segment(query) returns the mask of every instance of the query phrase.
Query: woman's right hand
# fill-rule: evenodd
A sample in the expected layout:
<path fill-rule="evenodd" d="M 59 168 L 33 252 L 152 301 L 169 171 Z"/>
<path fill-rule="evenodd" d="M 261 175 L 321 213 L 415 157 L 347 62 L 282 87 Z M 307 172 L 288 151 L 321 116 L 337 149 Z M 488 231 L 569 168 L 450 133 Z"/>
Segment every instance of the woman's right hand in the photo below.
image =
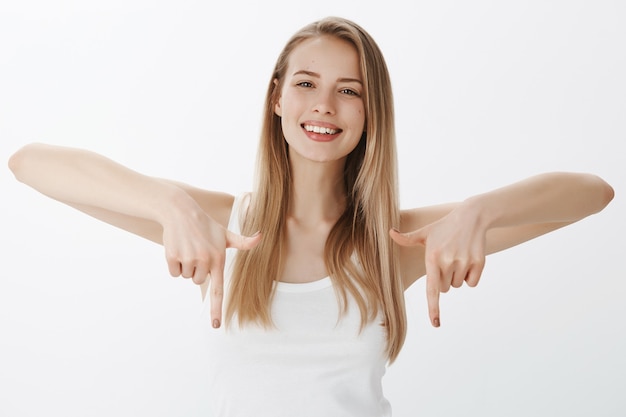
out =
<path fill-rule="evenodd" d="M 211 320 L 214 328 L 220 327 L 222 316 L 222 306 L 224 290 L 224 272 L 226 248 L 235 248 L 241 250 L 248 250 L 253 248 L 260 242 L 261 238 L 259 234 L 249 237 L 239 235 L 228 230 L 202 210 L 193 200 L 189 198 L 184 207 L 180 207 L 180 199 L 177 203 L 178 208 L 163 225 L 163 245 L 170 274 L 175 277 L 191 278 L 195 284 L 202 285 L 210 275 L 210 283 L 209 292 L 211 308 Z"/>

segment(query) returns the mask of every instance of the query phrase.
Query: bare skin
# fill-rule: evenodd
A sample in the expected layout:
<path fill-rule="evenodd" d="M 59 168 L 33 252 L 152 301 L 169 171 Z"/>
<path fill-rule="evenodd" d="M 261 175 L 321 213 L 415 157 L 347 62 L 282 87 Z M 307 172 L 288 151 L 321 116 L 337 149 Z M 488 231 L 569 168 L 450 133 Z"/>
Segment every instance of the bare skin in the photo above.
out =
<path fill-rule="evenodd" d="M 215 327 L 219 327 L 222 319 L 223 280 L 225 249 L 230 247 L 245 250 L 252 248 L 264 237 L 259 235 L 248 237 L 237 235 L 226 229 L 234 197 L 140 174 L 92 152 L 40 144 L 24 146 L 10 158 L 9 165 L 17 179 L 47 195 L 103 221 L 163 245 L 170 274 L 191 279 L 201 287 L 203 296 L 210 293 L 211 315 Z M 329 38 L 318 38 L 296 47 L 275 112 L 281 116 L 289 145 L 294 190 L 290 201 L 286 229 L 287 256 L 280 280 L 291 282 L 313 281 L 328 276 L 323 259 L 324 245 L 330 229 L 345 208 L 345 192 L 341 178 L 347 154 L 355 147 L 364 127 L 363 105 L 360 95 L 358 57 L 340 40 Z M 406 289 L 422 276 L 427 276 L 426 288 L 430 320 L 435 327 L 440 325 L 439 294 L 466 283 L 471 286 L 478 285 L 486 255 L 511 247 L 579 220 L 603 209 L 613 198 L 613 189 L 596 175 L 575 173 L 550 173 L 536 176 L 515 184 L 472 197 L 462 202 L 401 211 L 400 231 L 390 230 L 390 237 L 400 246 L 401 272 Z M 313 127 L 329 129 L 326 134 L 313 131 Z"/>

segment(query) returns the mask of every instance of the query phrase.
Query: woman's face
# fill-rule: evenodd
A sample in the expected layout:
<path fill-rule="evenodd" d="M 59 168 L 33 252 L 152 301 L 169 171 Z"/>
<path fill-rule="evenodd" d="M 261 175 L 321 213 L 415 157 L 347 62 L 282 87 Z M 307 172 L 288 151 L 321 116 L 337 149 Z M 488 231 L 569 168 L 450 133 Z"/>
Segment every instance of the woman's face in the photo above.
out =
<path fill-rule="evenodd" d="M 280 98 L 275 106 L 275 112 L 281 119 L 283 132 L 291 153 L 295 153 L 306 159 L 319 162 L 345 161 L 345 157 L 356 147 L 364 131 L 365 113 L 363 99 L 364 87 L 361 75 L 358 54 L 353 45 L 336 37 L 322 36 L 305 40 L 292 51 L 280 94 Z"/>

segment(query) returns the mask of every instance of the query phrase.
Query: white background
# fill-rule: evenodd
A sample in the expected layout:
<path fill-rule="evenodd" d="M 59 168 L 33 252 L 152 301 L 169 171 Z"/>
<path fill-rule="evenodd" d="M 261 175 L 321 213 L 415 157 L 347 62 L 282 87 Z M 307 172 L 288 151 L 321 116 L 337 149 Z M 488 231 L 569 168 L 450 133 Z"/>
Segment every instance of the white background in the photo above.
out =
<path fill-rule="evenodd" d="M 396 103 L 403 208 L 456 200 L 545 171 L 565 170 L 597 173 L 614 186 L 617 196 L 606 210 L 571 226 L 489 258 L 479 288 L 454 290 L 442 297 L 442 328 L 429 327 L 422 281 L 406 292 L 410 325 L 406 347 L 383 381 L 396 416 L 618 416 L 626 413 L 626 269 L 624 265 L 626 90 L 626 7 L 623 1 L 320 1 L 211 2 L 207 1 L 40 1 L 3 2 L 0 8 L 0 159 L 4 161 L 21 146 L 33 140 L 92 149 L 146 174 L 172 178 L 207 188 L 235 193 L 250 189 L 264 93 L 275 59 L 289 36 L 306 23 L 330 14 L 356 20 L 372 34 L 385 53 L 392 78 Z M 206 416 L 208 395 L 197 323 L 200 306 L 199 290 L 189 281 L 170 278 L 160 246 L 107 226 L 43 196 L 14 180 L 6 166 L 0 169 L 0 416 Z"/>

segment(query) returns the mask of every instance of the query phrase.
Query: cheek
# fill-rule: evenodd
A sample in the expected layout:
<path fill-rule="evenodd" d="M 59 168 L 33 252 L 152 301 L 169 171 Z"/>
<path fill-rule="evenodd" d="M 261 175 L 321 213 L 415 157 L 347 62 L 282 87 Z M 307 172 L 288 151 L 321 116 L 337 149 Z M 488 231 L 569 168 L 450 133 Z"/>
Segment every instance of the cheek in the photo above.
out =
<path fill-rule="evenodd" d="M 282 116 L 284 118 L 293 118 L 297 117 L 302 111 L 302 100 L 299 100 L 298 97 L 294 97 L 293 93 L 285 92 L 281 98 L 280 105 Z"/>

